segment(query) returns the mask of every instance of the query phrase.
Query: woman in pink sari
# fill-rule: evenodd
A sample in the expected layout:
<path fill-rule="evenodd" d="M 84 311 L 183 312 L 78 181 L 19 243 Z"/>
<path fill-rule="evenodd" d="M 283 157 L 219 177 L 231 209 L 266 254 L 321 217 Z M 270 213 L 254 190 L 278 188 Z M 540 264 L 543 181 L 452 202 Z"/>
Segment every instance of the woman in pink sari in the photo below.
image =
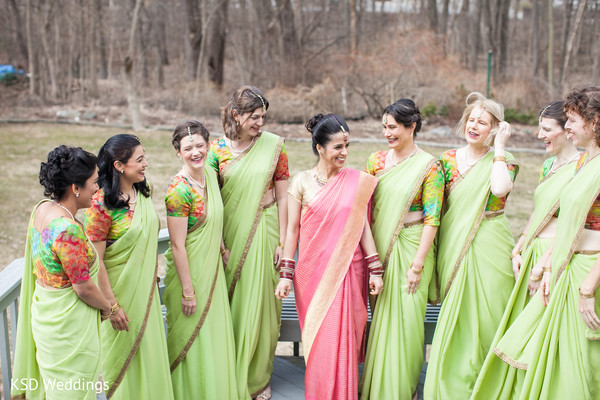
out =
<path fill-rule="evenodd" d="M 342 117 L 334 114 L 317 114 L 305 125 L 312 135 L 312 147 L 319 160 L 313 169 L 301 172 L 294 178 L 288 192 L 288 227 L 281 265 L 280 278 L 275 294 L 280 299 L 288 296 L 293 280 L 306 364 L 305 385 L 305 399 L 358 399 L 358 364 L 364 359 L 364 342 L 367 317 L 367 291 L 377 295 L 383 288 L 383 271 L 369 226 L 366 222 L 367 206 L 377 183 L 377 178 L 354 169 L 343 168 L 348 153 L 349 129 Z M 293 258 L 299 237 L 300 241 L 298 269 Z M 367 288 L 367 269 L 369 274 Z"/>

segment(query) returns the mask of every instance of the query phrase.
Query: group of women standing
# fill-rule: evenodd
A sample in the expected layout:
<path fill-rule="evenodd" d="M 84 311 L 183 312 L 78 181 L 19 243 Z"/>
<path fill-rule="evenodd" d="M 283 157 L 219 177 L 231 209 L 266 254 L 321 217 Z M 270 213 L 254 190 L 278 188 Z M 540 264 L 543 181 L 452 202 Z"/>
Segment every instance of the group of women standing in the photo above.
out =
<path fill-rule="evenodd" d="M 427 302 L 443 302 L 432 345 L 424 393 L 425 399 L 502 398 L 557 398 L 577 394 L 576 398 L 600 397 L 600 327 L 594 293 L 600 282 L 600 176 L 597 172 L 600 152 L 600 88 L 588 87 L 571 92 L 565 101 L 553 102 L 541 111 L 539 136 L 553 156 L 544 163 L 535 197 L 535 208 L 524 232 L 515 245 L 503 209 L 519 169 L 513 156 L 504 150 L 511 133 L 500 103 L 473 92 L 455 132 L 468 143 L 464 147 L 443 153 L 439 160 L 418 147 L 414 140 L 422 125 L 419 109 L 411 99 L 401 99 L 384 109 L 381 121 L 389 149 L 371 154 L 365 173 L 345 167 L 351 132 L 341 115 L 317 114 L 306 124 L 318 162 L 314 168 L 296 174 L 288 189 L 289 170 L 286 150 L 282 138 L 262 130 L 269 104 L 261 90 L 246 85 L 235 92 L 221 113 L 224 135 L 209 143 L 209 133 L 199 121 L 185 121 L 176 127 L 171 141 L 183 165 L 168 186 L 165 200 L 170 238 L 164 296 L 168 316 L 165 336 L 157 286 L 157 245 L 159 222 L 150 198 L 152 190 L 144 175 L 147 164 L 143 146 L 136 136 L 123 134 L 110 137 L 96 157 L 81 149 L 61 146 L 51 152 L 39 173 L 47 198 L 35 207 L 29 226 L 15 362 L 15 379 L 80 380 L 79 388 L 43 385 L 12 388 L 13 395 L 29 398 L 90 398 L 103 389 L 109 398 L 187 398 L 268 399 L 275 348 L 279 334 L 281 301 L 294 290 L 306 363 L 305 390 L 306 399 L 412 399 L 415 395 L 423 360 L 424 320 Z M 366 342 L 367 305 L 370 300 L 373 318 Z M 83 225 L 73 217 L 79 208 L 86 208 Z M 364 361 L 364 369 L 359 381 L 358 364 Z M 103 386 L 95 384 L 102 372 Z"/>

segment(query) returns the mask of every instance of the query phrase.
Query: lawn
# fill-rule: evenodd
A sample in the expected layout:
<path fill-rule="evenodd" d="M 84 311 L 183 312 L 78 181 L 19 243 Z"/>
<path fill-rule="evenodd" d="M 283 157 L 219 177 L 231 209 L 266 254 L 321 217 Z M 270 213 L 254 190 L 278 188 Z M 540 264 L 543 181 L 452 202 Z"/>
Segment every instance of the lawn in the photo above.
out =
<path fill-rule="evenodd" d="M 43 196 L 43 190 L 38 181 L 40 162 L 45 160 L 47 153 L 59 144 L 80 146 L 89 151 L 96 153 L 108 137 L 124 131 L 118 129 L 88 126 L 53 124 L 0 124 L 0 212 L 4 217 L 4 228 L 0 234 L 0 271 L 14 259 L 23 256 L 27 224 L 32 208 Z M 145 146 L 149 164 L 147 171 L 148 180 L 154 185 L 153 201 L 160 217 L 162 227 L 167 226 L 163 196 L 170 179 L 181 168 L 181 161 L 176 157 L 170 141 L 171 131 L 146 131 L 138 134 Z M 522 152 L 514 153 L 520 165 L 520 170 L 515 187 L 507 203 L 506 211 L 515 238 L 522 231 L 533 206 L 533 194 L 539 175 L 539 170 L 544 158 L 541 154 Z M 292 140 L 287 141 L 287 146 L 291 175 L 313 166 L 316 161 L 309 142 Z M 369 153 L 387 148 L 385 143 L 359 143 L 355 142 L 351 145 L 347 163 L 351 167 L 363 169 Z M 433 147 L 423 143 L 419 145 L 426 151 L 437 156 L 447 149 L 439 146 Z"/>

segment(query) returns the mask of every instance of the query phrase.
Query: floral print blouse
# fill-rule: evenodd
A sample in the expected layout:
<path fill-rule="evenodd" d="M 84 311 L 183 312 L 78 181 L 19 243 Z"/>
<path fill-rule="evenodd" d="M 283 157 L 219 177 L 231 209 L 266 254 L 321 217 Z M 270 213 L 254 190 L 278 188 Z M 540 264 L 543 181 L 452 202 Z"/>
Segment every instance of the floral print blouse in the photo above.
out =
<path fill-rule="evenodd" d="M 108 246 L 123 236 L 128 230 L 131 225 L 132 218 L 135 210 L 125 208 L 115 209 L 109 209 L 106 205 L 104 199 L 104 190 L 100 189 L 93 195 L 91 207 L 85 210 L 84 217 L 84 222 L 86 233 L 92 242 L 99 242 L 106 241 Z"/>
<path fill-rule="evenodd" d="M 435 226 L 439 226 L 444 193 L 444 175 L 439 161 L 434 164 L 428 172 L 410 207 L 409 211 L 423 211 L 425 225 Z M 365 171 L 374 176 L 385 168 L 385 159 L 389 150 L 372 153 L 369 157 Z M 406 189 L 411 191 L 411 188 Z"/>
<path fill-rule="evenodd" d="M 34 273 L 39 281 L 49 286 L 57 288 L 65 288 L 77 283 L 81 283 L 89 279 L 89 266 L 95 258 L 95 251 L 86 238 L 82 227 L 72 219 L 64 217 L 60 217 L 53 220 L 39 233 L 32 225 L 30 233 Z"/>
<path fill-rule="evenodd" d="M 167 216 L 176 217 L 187 217 L 188 221 L 187 226 L 188 230 L 194 226 L 203 215 L 205 210 L 205 203 L 204 199 L 187 179 L 181 175 L 177 175 L 172 180 L 167 189 L 165 197 L 165 203 L 167 212 Z"/>

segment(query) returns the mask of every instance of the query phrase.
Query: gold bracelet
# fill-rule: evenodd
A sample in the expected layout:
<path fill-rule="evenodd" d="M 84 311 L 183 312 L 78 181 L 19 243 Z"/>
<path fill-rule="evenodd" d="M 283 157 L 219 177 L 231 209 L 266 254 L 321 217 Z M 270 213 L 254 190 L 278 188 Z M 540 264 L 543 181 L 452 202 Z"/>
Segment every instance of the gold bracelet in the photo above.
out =
<path fill-rule="evenodd" d="M 541 280 L 542 279 L 542 275 L 538 276 L 539 277 L 534 277 L 531 272 L 529 276 L 531 282 L 537 282 Z"/>
<path fill-rule="evenodd" d="M 284 249 L 284 245 L 280 240 L 277 247 L 279 247 L 283 250 Z"/>
<path fill-rule="evenodd" d="M 182 292 L 182 299 L 186 301 L 191 301 L 195 299 L 195 292 L 194 294 L 190 296 L 185 296 Z"/>
<path fill-rule="evenodd" d="M 411 265 L 410 269 L 413 273 L 418 274 L 422 273 L 423 269 L 419 270 L 417 270 Z"/>
<path fill-rule="evenodd" d="M 595 292 L 589 293 L 591 294 L 586 294 L 581 291 L 581 288 L 579 288 L 579 294 L 581 298 L 587 298 L 585 299 L 595 298 Z"/>
<path fill-rule="evenodd" d="M 543 272 L 552 272 L 551 266 L 544 266 L 542 269 Z"/>
<path fill-rule="evenodd" d="M 511 260 L 515 257 L 519 255 L 520 257 L 521 253 L 519 252 L 513 252 L 510 257 Z"/>
<path fill-rule="evenodd" d="M 506 157 L 504 156 L 495 156 L 493 159 L 494 164 L 497 161 L 501 161 L 505 163 L 506 163 Z"/>
<path fill-rule="evenodd" d="M 519 238 L 527 236 L 528 235 L 524 232 L 520 234 Z"/>
<path fill-rule="evenodd" d="M 115 302 L 115 304 L 111 306 L 111 311 L 109 315 L 109 316 L 112 315 L 116 314 L 121 308 L 120 304 L 117 302 Z"/>
<path fill-rule="evenodd" d="M 225 254 L 227 250 L 226 248 L 221 248 L 220 251 L 220 253 L 222 256 L 225 255 Z"/>

